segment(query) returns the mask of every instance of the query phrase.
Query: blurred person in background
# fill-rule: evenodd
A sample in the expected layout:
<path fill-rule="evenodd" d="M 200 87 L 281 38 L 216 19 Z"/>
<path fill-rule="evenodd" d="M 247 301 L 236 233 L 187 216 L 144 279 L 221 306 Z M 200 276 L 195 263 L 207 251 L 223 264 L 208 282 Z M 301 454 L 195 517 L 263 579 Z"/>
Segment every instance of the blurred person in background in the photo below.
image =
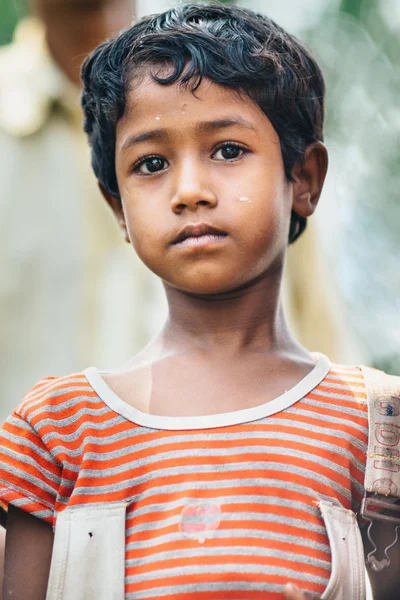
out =
<path fill-rule="evenodd" d="M 31 7 L 33 16 L 18 24 L 12 44 L 0 48 L 0 220 L 2 247 L 0 298 L 0 360 L 2 365 L 0 383 L 0 422 L 13 409 L 19 397 L 39 378 L 48 373 L 62 374 L 97 362 L 106 366 L 114 364 L 142 346 L 151 335 L 152 324 L 146 325 L 158 299 L 157 284 L 146 268 L 127 251 L 101 197 L 91 170 L 89 153 L 82 129 L 82 114 L 80 104 L 80 66 L 86 55 L 102 41 L 132 23 L 133 8 L 131 0 L 36 0 Z M 134 319 L 131 323 L 125 297 L 135 297 Z"/>

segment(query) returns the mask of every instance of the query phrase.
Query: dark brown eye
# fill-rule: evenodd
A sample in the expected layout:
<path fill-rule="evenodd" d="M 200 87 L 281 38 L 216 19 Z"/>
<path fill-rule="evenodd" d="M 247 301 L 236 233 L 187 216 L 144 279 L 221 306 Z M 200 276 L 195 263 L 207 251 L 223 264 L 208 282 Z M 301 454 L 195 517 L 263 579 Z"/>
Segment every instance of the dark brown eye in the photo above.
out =
<path fill-rule="evenodd" d="M 134 171 L 138 172 L 145 175 L 156 173 L 165 169 L 166 163 L 165 159 L 158 157 L 150 157 L 141 161 L 134 169 Z"/>
<path fill-rule="evenodd" d="M 218 160 L 234 160 L 240 157 L 244 152 L 242 148 L 236 145 L 230 144 L 226 144 L 220 147 L 216 152 L 214 156 Z"/>

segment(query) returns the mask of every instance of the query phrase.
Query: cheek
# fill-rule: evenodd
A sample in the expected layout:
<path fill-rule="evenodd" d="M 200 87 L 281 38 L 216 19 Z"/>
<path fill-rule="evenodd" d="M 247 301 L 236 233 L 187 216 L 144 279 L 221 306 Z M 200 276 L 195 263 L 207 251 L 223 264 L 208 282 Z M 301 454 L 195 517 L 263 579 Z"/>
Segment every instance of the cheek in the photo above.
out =
<path fill-rule="evenodd" d="M 157 229 L 157 219 L 152 215 L 144 214 L 142 210 L 140 215 L 131 215 L 128 224 L 128 230 L 129 236 L 132 246 L 142 263 L 156 275 L 162 278 L 164 277 L 165 251 L 164 245 L 165 241 L 165 232 Z"/>
<path fill-rule="evenodd" d="M 273 265 L 281 264 L 287 250 L 289 230 L 289 221 L 281 204 L 268 205 L 261 200 L 260 205 L 264 205 L 262 210 L 258 211 L 253 215 L 252 222 L 246 233 L 248 242 L 249 256 L 247 263 L 249 275 L 253 277 L 258 275 Z"/>
<path fill-rule="evenodd" d="M 132 245 L 139 257 L 145 262 L 146 262 L 148 256 L 151 256 L 151 251 L 155 246 L 153 238 L 154 234 L 154 215 L 151 219 L 151 216 L 146 210 L 134 208 L 134 204 L 131 198 L 129 204 L 123 201 L 126 224 L 129 237 Z"/>
<path fill-rule="evenodd" d="M 284 186 L 278 186 L 268 190 L 242 189 L 234 198 L 237 221 L 243 223 L 243 232 L 251 238 L 253 235 L 257 246 L 261 240 L 265 240 L 265 244 L 269 246 L 279 240 L 284 239 L 285 232 L 289 230 L 289 226 L 291 210 L 290 198 Z"/>
<path fill-rule="evenodd" d="M 140 259 L 150 268 L 155 256 L 157 253 L 157 240 L 154 239 L 150 229 L 146 227 L 140 222 L 132 222 L 132 223 L 128 230 L 132 245 Z"/>

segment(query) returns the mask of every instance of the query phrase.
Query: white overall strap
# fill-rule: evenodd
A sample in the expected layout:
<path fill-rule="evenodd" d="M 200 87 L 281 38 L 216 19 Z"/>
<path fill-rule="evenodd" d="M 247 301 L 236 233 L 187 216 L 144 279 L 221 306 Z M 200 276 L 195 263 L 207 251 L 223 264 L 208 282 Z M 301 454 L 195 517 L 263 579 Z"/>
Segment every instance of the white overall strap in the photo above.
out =
<path fill-rule="evenodd" d="M 366 581 L 362 540 L 355 513 L 326 501 L 320 501 L 319 506 L 327 532 L 331 550 L 331 576 L 326 589 L 320 600 L 366 600 Z"/>
<path fill-rule="evenodd" d="M 400 498 L 400 377 L 391 376 L 371 368 L 362 367 L 368 394 L 369 426 L 369 435 L 365 479 L 365 491 L 385 496 L 390 496 Z"/>
<path fill-rule="evenodd" d="M 80 506 L 66 509 L 59 514 L 56 521 L 54 542 L 46 600 L 123 600 L 125 580 L 125 545 L 126 511 L 127 503 L 122 502 L 91 506 Z"/>
<path fill-rule="evenodd" d="M 387 554 L 388 547 L 385 551 L 386 559 L 378 561 L 372 556 L 376 550 L 376 546 L 370 536 L 370 532 L 373 520 L 392 522 L 394 531 L 394 544 L 397 540 L 397 529 L 400 525 L 400 504 L 396 504 L 400 498 L 400 377 L 391 376 L 377 370 L 366 367 L 362 367 L 368 396 L 369 434 L 364 487 L 366 492 L 362 505 L 360 513 L 363 517 L 370 521 L 368 536 L 375 549 L 368 556 L 368 560 L 377 571 L 387 567 L 390 563 Z"/>

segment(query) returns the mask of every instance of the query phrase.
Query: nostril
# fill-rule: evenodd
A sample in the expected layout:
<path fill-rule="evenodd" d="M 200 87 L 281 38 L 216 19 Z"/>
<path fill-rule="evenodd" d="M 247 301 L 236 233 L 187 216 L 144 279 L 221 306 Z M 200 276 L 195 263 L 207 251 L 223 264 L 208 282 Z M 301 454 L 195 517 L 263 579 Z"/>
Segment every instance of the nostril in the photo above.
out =
<path fill-rule="evenodd" d="M 200 205 L 207 205 L 211 204 L 209 202 L 205 200 L 202 200 L 197 203 Z"/>

